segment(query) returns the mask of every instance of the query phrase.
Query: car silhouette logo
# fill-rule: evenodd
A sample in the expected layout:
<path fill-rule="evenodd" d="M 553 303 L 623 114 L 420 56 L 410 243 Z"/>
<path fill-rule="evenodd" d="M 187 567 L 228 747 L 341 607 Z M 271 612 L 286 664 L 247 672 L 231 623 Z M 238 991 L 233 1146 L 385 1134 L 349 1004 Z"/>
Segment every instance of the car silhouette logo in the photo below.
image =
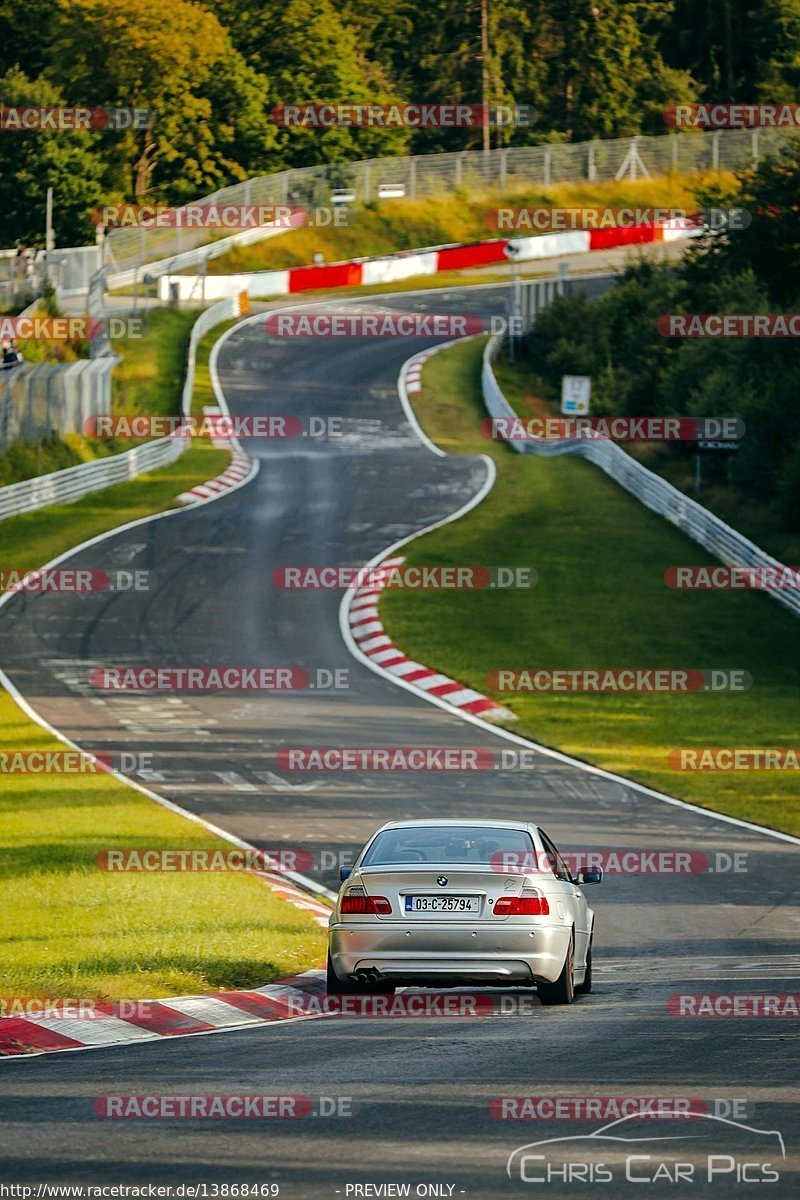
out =
<path fill-rule="evenodd" d="M 438 885 L 443 887 L 447 885 L 448 881 L 447 877 L 443 875 L 437 876 L 437 881 Z"/>
<path fill-rule="evenodd" d="M 556 1154 L 555 1147 L 559 1147 L 567 1153 L 594 1153 L 599 1144 L 611 1143 L 618 1147 L 634 1147 L 651 1150 L 653 1155 L 664 1144 L 663 1154 L 668 1153 L 668 1144 L 691 1141 L 705 1143 L 711 1154 L 720 1152 L 719 1140 L 724 1132 L 733 1137 L 739 1134 L 749 1133 L 764 1141 L 764 1153 L 780 1154 L 781 1160 L 786 1158 L 783 1136 L 779 1131 L 759 1129 L 731 1119 L 705 1112 L 689 1109 L 680 1114 L 684 1119 L 693 1118 L 692 1123 L 687 1131 L 673 1125 L 668 1132 L 657 1124 L 652 1133 L 648 1130 L 646 1135 L 640 1123 L 641 1114 L 632 1113 L 606 1124 L 588 1135 L 577 1135 L 541 1140 L 518 1147 L 508 1156 L 507 1173 L 512 1179 L 517 1170 L 523 1183 L 539 1181 L 526 1174 L 526 1159 L 536 1159 L 536 1169 L 541 1169 L 541 1160 L 549 1161 L 542 1148 L 547 1148 L 547 1154 Z M 537 1154 L 532 1156 L 525 1153 L 537 1149 Z M 750 1149 L 756 1154 L 761 1151 Z M 567 1149 L 566 1143 L 573 1144 Z"/>

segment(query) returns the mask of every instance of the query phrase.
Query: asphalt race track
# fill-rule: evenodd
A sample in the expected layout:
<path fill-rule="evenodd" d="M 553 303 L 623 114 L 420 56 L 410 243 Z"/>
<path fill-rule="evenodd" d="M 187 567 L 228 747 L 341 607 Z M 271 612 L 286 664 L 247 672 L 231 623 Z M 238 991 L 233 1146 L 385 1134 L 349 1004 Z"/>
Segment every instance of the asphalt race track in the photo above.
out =
<path fill-rule="evenodd" d="M 796 1021 L 746 1018 L 693 1020 L 669 1015 L 666 1000 L 679 992 L 800 992 L 795 845 L 662 801 L 540 754 L 531 769 L 472 773 L 302 774 L 281 770 L 274 756 L 287 747 L 471 746 L 500 751 L 514 748 L 490 729 L 468 724 L 376 675 L 349 656 L 339 628 L 340 591 L 278 591 L 272 571 L 290 564 L 360 564 L 399 539 L 458 510 L 483 486 L 487 469 L 481 459 L 437 458 L 417 439 L 398 399 L 396 383 L 401 364 L 432 339 L 269 339 L 259 319 L 238 327 L 219 352 L 219 377 L 232 414 L 292 414 L 341 420 L 341 435 L 243 443 L 262 468 L 251 484 L 213 503 L 139 526 L 76 554 L 69 565 L 149 570 L 157 581 L 148 593 L 17 596 L 0 611 L 2 658 L 7 675 L 40 715 L 86 749 L 151 753 L 151 769 L 136 777 L 159 793 L 257 846 L 302 848 L 314 857 L 308 874 L 333 887 L 342 862 L 385 820 L 421 816 L 523 817 L 540 823 L 561 848 L 691 850 L 708 856 L 746 854 L 746 871 L 684 875 L 611 876 L 587 893 L 597 912 L 594 992 L 567 1009 L 543 1009 L 532 993 L 513 993 L 529 1012 L 458 1020 L 359 1020 L 340 1017 L 133 1046 L 3 1061 L 0 1065 L 0 1169 L 8 1180 L 89 1184 L 276 1183 L 286 1199 L 382 1194 L 351 1185 L 409 1184 L 412 1196 L 582 1195 L 589 1182 L 526 1183 L 505 1173 L 513 1149 L 538 1139 L 591 1134 L 602 1122 L 497 1120 L 488 1105 L 499 1096 L 688 1097 L 704 1100 L 710 1111 L 783 1136 L 787 1155 L 772 1186 L 720 1174 L 712 1184 L 594 1182 L 608 1196 L 793 1194 L 800 1174 Z M 88 682 L 94 667 L 125 666 L 287 666 L 347 671 L 347 689 L 267 693 L 100 695 Z M 278 1092 L 352 1100 L 352 1115 L 285 1120 L 108 1120 L 93 1115 L 96 1097 L 114 1094 Z M 362 305 L 443 312 L 503 313 L 507 288 L 407 294 Z M 685 1161 L 700 1153 L 726 1153 L 738 1131 L 701 1120 Z M 604 1151 L 592 1146 L 582 1161 L 597 1164 Z"/>

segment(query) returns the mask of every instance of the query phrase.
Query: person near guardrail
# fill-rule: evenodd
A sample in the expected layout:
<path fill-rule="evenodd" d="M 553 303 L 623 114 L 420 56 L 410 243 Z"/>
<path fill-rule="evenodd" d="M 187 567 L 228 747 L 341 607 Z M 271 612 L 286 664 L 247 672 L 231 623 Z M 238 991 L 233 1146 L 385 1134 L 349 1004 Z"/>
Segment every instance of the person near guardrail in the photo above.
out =
<path fill-rule="evenodd" d="M 2 341 L 2 365 L 3 369 L 8 369 L 20 364 L 24 361 L 23 356 L 16 345 L 14 339 Z"/>

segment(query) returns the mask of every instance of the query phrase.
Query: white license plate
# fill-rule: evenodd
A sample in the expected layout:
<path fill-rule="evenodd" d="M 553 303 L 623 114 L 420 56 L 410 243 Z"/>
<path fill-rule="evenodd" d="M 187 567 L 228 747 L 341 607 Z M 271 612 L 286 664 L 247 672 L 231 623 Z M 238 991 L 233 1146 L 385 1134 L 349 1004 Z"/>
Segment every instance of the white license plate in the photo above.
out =
<path fill-rule="evenodd" d="M 431 895 L 405 895 L 405 913 L 472 913 L 476 914 L 480 912 L 480 896 L 447 896 L 435 894 Z"/>

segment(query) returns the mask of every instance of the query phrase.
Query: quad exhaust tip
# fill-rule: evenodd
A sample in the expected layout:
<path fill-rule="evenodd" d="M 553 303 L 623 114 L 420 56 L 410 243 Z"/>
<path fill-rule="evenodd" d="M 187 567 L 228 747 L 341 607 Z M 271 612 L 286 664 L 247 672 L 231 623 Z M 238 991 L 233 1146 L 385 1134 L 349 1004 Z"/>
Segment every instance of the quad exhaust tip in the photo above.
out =
<path fill-rule="evenodd" d="M 355 978 L 358 983 L 377 983 L 381 977 L 379 970 L 374 967 L 370 968 L 360 969 L 355 972 Z"/>

